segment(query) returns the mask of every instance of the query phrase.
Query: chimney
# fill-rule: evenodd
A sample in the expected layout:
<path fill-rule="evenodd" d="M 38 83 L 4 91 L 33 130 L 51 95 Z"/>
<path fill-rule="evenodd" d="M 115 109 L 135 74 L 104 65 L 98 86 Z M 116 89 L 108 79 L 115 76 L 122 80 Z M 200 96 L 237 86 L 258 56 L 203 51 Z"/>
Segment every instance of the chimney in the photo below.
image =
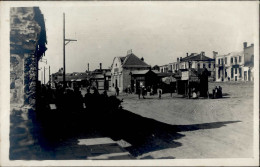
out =
<path fill-rule="evenodd" d="M 201 60 L 202 60 L 202 56 L 205 56 L 205 52 L 203 50 L 200 55 Z"/>
<path fill-rule="evenodd" d="M 89 73 L 89 64 L 88 62 L 88 66 L 87 69 Z"/>
<path fill-rule="evenodd" d="M 218 52 L 214 51 L 213 52 L 213 58 L 216 59 L 216 57 L 218 54 Z"/>
<path fill-rule="evenodd" d="M 187 58 L 188 57 L 188 53 L 186 53 Z"/>
<path fill-rule="evenodd" d="M 141 61 L 144 61 L 144 58 L 142 56 Z"/>
<path fill-rule="evenodd" d="M 243 45 L 245 49 L 247 46 L 247 42 L 244 42 Z"/>
<path fill-rule="evenodd" d="M 100 63 L 100 70 L 102 70 L 102 63 Z"/>

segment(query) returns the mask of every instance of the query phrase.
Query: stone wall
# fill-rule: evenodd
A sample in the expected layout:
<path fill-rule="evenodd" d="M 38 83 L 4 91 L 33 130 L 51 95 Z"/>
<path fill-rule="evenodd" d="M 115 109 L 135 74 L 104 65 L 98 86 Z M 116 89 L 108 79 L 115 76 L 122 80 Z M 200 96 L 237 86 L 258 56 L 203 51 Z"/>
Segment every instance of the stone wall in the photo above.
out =
<path fill-rule="evenodd" d="M 11 106 L 16 106 L 20 107 L 24 105 L 29 105 L 33 107 L 35 106 L 36 86 L 37 81 L 38 77 L 38 62 L 43 55 L 46 50 L 45 44 L 47 43 L 46 38 L 46 34 L 44 20 L 43 15 L 38 7 L 15 7 L 10 9 L 10 76 L 11 74 L 10 80 Z"/>

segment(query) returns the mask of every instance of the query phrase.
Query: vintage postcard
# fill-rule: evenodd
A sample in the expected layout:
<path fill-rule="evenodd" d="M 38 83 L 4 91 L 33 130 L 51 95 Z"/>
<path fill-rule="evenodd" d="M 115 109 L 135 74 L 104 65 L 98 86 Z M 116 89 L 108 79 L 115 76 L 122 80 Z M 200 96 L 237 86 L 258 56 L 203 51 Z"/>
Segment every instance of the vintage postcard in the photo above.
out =
<path fill-rule="evenodd" d="M 255 1 L 84 1 L 26 1 L 12 2 L 0 1 L 0 25 L 1 39 L 0 43 L 1 101 L 1 166 L 145 166 L 259 166 L 259 3 Z"/>

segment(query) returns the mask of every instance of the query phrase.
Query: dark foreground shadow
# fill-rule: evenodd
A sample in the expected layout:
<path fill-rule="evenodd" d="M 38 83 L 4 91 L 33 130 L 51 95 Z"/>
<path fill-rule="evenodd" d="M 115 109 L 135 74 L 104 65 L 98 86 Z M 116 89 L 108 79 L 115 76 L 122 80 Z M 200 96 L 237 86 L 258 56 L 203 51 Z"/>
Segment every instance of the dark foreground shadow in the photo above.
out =
<path fill-rule="evenodd" d="M 170 148 L 174 148 L 182 146 L 182 143 L 174 141 L 183 137 L 186 136 L 177 132 L 201 130 L 199 129 L 211 129 L 220 128 L 228 124 L 232 123 L 241 122 L 239 121 L 234 121 L 216 122 L 200 124 L 186 125 L 172 125 L 157 121 L 153 119 L 146 118 L 126 110 L 121 110 L 111 115 L 102 120 L 103 125 L 100 129 L 104 135 L 111 137 L 114 140 L 118 140 L 122 139 L 126 141 L 132 145 L 126 148 L 132 155 L 136 157 L 148 152 L 160 150 Z"/>
<path fill-rule="evenodd" d="M 10 143 L 10 160 L 20 159 L 27 160 L 31 159 L 44 160 L 55 160 L 60 159 L 64 160 L 77 159 L 86 159 L 86 155 L 81 157 L 66 153 L 66 150 L 61 149 L 59 153 L 56 152 L 57 148 L 63 148 L 62 145 L 67 145 L 71 148 L 77 148 L 78 153 L 82 154 L 82 149 L 90 149 L 85 146 L 78 145 L 78 139 L 102 137 L 109 137 L 115 141 L 124 140 L 131 145 L 124 148 L 134 157 L 136 157 L 149 152 L 170 148 L 174 148 L 182 146 L 182 143 L 175 141 L 175 140 L 186 136 L 178 132 L 201 130 L 199 129 L 211 129 L 220 128 L 229 124 L 239 122 L 241 121 L 234 121 L 216 122 L 200 124 L 186 125 L 172 125 L 161 122 L 138 115 L 126 110 L 121 109 L 111 112 L 84 112 L 71 114 L 65 114 L 61 112 L 50 111 L 46 115 L 39 118 L 32 116 L 30 126 L 26 125 L 29 129 L 31 137 L 39 143 L 30 149 L 31 145 L 27 147 L 22 144 L 19 137 L 27 136 L 28 132 L 23 132 L 23 129 L 15 128 L 19 121 L 12 117 L 11 116 Z M 172 159 L 175 157 L 164 157 L 164 159 Z M 143 159 L 151 159 L 152 157 L 147 156 Z M 24 150 L 20 151 L 17 151 L 19 148 Z M 34 151 L 30 152 L 32 148 Z M 27 154 L 34 154 L 31 156 Z M 68 143 L 64 143 L 65 140 Z"/>

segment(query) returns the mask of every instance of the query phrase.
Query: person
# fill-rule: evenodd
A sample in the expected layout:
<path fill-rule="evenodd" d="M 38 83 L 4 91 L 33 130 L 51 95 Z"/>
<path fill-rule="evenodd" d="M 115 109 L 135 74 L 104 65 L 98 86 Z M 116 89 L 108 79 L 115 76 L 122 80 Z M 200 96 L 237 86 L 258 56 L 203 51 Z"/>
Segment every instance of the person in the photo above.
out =
<path fill-rule="evenodd" d="M 162 85 L 158 84 L 158 88 L 157 92 L 158 90 L 159 99 L 161 99 L 162 91 L 161 86 Z"/>
<path fill-rule="evenodd" d="M 131 94 L 132 94 L 131 86 L 129 84 L 128 86 L 128 93 Z"/>
<path fill-rule="evenodd" d="M 219 91 L 219 98 L 222 98 L 222 87 L 220 85 L 218 89 Z"/>
<path fill-rule="evenodd" d="M 92 98 L 92 94 L 90 92 L 90 88 L 88 88 L 87 91 L 86 95 L 85 93 L 84 99 L 86 110 L 92 110 L 92 103 L 93 105 Z"/>
<path fill-rule="evenodd" d="M 141 89 L 141 87 L 140 87 L 136 89 L 138 96 L 139 100 L 140 99 Z"/>
<path fill-rule="evenodd" d="M 195 88 L 193 88 L 192 95 L 193 100 L 194 99 L 198 98 Z"/>
<path fill-rule="evenodd" d="M 119 89 L 116 85 L 116 89 L 115 87 L 116 91 L 116 96 L 119 96 Z"/>
<path fill-rule="evenodd" d="M 142 96 L 144 100 L 145 98 L 145 96 L 146 90 L 144 86 L 143 85 L 141 89 L 142 91 Z"/>
<path fill-rule="evenodd" d="M 215 97 L 213 98 L 218 98 L 218 95 L 219 91 L 217 85 L 215 88 Z"/>

